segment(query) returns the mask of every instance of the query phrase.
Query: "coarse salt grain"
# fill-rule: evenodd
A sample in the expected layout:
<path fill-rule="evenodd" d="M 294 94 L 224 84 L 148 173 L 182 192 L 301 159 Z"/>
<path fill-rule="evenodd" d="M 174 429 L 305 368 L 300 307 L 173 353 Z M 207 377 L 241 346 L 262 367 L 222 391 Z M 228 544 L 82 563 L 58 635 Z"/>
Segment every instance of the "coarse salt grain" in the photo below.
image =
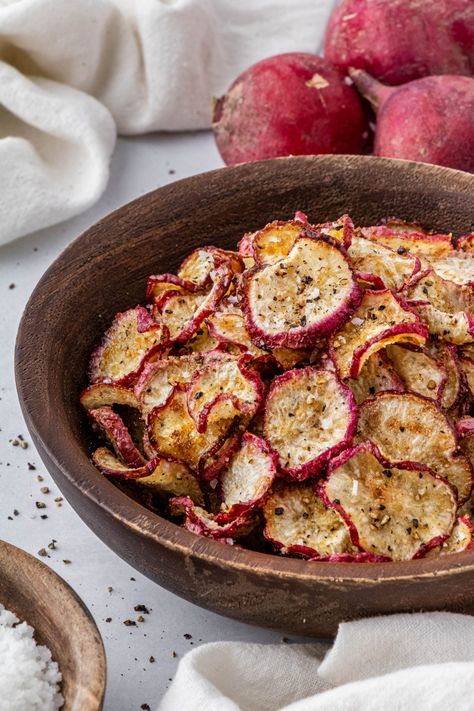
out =
<path fill-rule="evenodd" d="M 34 629 L 24 622 L 20 623 L 16 615 L 0 604 L 0 711 L 57 711 L 63 706 L 64 700 L 59 690 L 59 684 L 62 678 L 56 662 L 52 660 L 50 650 L 45 646 L 37 645 L 33 637 Z"/>

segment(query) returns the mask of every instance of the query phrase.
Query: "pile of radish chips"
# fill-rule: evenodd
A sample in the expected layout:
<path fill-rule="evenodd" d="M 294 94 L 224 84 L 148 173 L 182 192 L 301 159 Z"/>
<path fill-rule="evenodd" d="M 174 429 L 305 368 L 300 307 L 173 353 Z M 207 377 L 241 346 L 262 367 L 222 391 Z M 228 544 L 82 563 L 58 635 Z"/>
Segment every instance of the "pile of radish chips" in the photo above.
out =
<path fill-rule="evenodd" d="M 406 560 L 463 551 L 472 547 L 474 424 L 474 234 L 455 239 L 394 219 L 378 226 L 355 227 L 347 214 L 332 223 L 314 225 L 299 211 L 291 221 L 274 221 L 256 232 L 245 234 L 234 252 L 210 246 L 193 251 L 175 273 L 149 276 L 145 304 L 116 315 L 90 359 L 89 385 L 80 396 L 94 430 L 103 441 L 91 456 L 96 467 L 142 503 L 195 533 L 229 544 L 316 561 L 360 562 Z"/>

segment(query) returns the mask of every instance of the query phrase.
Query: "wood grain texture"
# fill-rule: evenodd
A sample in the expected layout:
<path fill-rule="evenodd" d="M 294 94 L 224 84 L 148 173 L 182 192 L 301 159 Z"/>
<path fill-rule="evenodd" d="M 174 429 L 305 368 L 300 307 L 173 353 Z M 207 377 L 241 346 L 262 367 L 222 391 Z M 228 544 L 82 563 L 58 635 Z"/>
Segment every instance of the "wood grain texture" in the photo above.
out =
<path fill-rule="evenodd" d="M 34 627 L 36 643 L 47 645 L 63 676 L 62 691 L 65 701 L 62 711 L 101 711 L 105 691 L 106 675 L 105 653 L 100 635 L 90 614 L 76 594 L 57 574 L 44 564 L 24 551 L 0 540 L 0 602 L 24 621 Z"/>
<path fill-rule="evenodd" d="M 145 509 L 97 472 L 88 459 L 89 431 L 77 397 L 84 384 L 88 354 L 115 313 L 142 302 L 148 274 L 173 271 L 195 246 L 210 244 L 232 248 L 244 232 L 261 226 L 270 220 L 291 218 L 297 208 L 307 213 L 312 222 L 329 221 L 348 211 L 357 224 L 374 224 L 394 215 L 439 231 L 468 232 L 474 229 L 474 176 L 440 167 L 361 156 L 322 156 L 279 159 L 224 169 L 180 181 L 146 195 L 112 213 L 82 235 L 62 253 L 40 281 L 27 305 L 18 335 L 16 358 L 17 385 L 24 416 L 45 464 L 68 500 L 96 534 L 133 566 L 178 595 L 217 612 L 252 623 L 284 629 L 291 632 L 327 636 L 333 635 L 340 620 L 393 611 L 440 609 L 474 612 L 474 552 L 406 563 L 364 564 L 311 563 L 251 552 L 195 536 Z"/>

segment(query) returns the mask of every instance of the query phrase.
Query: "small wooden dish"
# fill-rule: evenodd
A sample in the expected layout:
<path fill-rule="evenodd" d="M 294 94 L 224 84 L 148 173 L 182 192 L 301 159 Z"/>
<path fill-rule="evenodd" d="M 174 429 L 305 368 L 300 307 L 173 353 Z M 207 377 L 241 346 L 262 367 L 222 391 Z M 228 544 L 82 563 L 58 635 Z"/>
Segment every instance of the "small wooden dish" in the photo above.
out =
<path fill-rule="evenodd" d="M 341 620 L 388 612 L 433 609 L 474 612 L 474 550 L 451 556 L 397 563 L 314 563 L 253 552 L 199 537 L 152 513 L 100 475 L 89 460 L 90 430 L 77 398 L 85 382 L 89 354 L 115 313 L 143 301 L 148 274 L 173 271 L 191 250 L 206 243 L 233 249 L 245 231 L 253 230 L 274 219 L 291 219 L 296 209 L 306 212 L 312 222 L 331 221 L 347 211 L 357 224 L 377 224 L 385 217 L 395 215 L 433 229 L 460 234 L 474 229 L 474 176 L 435 166 L 361 156 L 321 156 L 278 159 L 218 170 L 175 183 L 148 194 L 114 212 L 84 233 L 60 255 L 38 284 L 26 308 L 18 335 L 16 358 L 17 385 L 24 416 L 43 461 L 69 501 L 93 531 L 130 564 L 165 587 L 195 603 L 243 621 L 318 636 L 332 636 Z"/>
<path fill-rule="evenodd" d="M 0 603 L 16 614 L 21 621 L 25 621 L 35 629 L 35 639 L 38 644 L 47 645 L 58 664 L 63 677 L 61 688 L 65 701 L 61 711 L 101 711 L 106 683 L 106 662 L 103 644 L 96 625 L 86 607 L 68 584 L 46 565 L 24 551 L 0 540 Z"/>

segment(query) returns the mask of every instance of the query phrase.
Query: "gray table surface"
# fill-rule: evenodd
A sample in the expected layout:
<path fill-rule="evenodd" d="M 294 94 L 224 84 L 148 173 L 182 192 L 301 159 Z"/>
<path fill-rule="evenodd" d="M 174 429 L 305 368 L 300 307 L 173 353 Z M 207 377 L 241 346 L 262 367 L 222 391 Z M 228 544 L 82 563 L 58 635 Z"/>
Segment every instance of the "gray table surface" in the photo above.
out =
<path fill-rule="evenodd" d="M 119 139 L 112 161 L 110 183 L 100 201 L 85 213 L 56 226 L 33 234 L 0 248 L 0 291 L 2 295 L 0 316 L 0 538 L 16 545 L 35 555 L 53 539 L 57 541 L 55 550 L 47 550 L 50 557 L 42 559 L 70 583 L 87 605 L 95 618 L 105 643 L 108 665 L 108 683 L 104 711 L 134 711 L 147 702 L 153 710 L 168 687 L 180 658 L 197 644 L 219 640 L 239 640 L 259 642 L 278 642 L 283 637 L 279 633 L 252 627 L 209 613 L 169 593 L 138 573 L 104 545 L 86 526 L 65 500 L 58 506 L 54 499 L 61 494 L 42 464 L 29 438 L 16 395 L 13 366 L 15 336 L 23 309 L 32 290 L 42 274 L 64 247 L 85 229 L 116 207 L 142 194 L 172 181 L 222 165 L 209 132 L 173 135 L 156 134 L 137 138 Z M 136 604 L 145 604 L 151 612 L 135 627 L 125 626 L 122 621 L 139 616 L 134 610 Z M 29 444 L 25 450 L 10 443 L 21 434 Z M 47 508 L 37 509 L 36 501 L 43 501 Z M 41 493 L 40 487 L 49 487 L 49 493 Z M 29 470 L 28 463 L 33 464 L 37 470 Z M 38 474 L 45 480 L 37 481 Z"/>

